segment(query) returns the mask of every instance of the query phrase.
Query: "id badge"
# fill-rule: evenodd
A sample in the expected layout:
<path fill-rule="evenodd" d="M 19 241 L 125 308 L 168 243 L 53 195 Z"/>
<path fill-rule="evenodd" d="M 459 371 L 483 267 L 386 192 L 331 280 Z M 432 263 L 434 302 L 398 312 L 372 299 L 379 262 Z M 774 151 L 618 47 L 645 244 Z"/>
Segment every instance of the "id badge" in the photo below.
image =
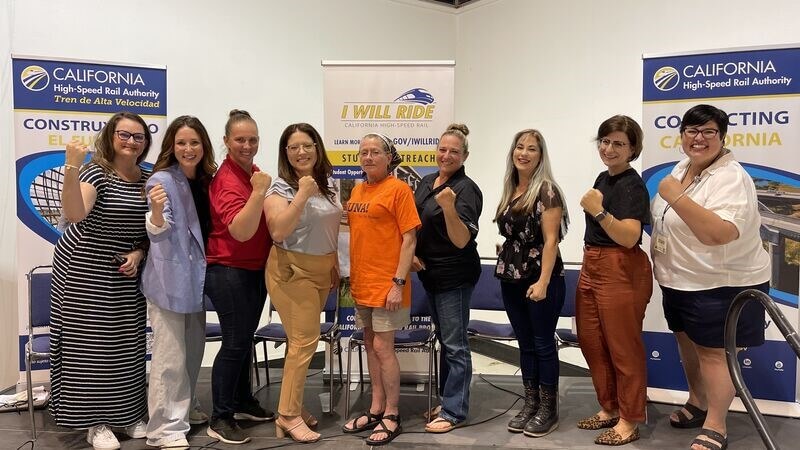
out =
<path fill-rule="evenodd" d="M 654 238 L 654 244 L 653 248 L 660 253 L 666 254 L 667 248 L 667 236 L 660 232 L 656 232 Z"/>

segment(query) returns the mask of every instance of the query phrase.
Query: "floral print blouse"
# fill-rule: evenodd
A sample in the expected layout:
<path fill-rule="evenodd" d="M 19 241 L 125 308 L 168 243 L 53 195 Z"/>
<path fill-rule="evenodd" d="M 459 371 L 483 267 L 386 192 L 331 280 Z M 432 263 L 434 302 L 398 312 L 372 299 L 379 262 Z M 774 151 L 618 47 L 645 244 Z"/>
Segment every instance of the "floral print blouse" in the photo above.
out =
<path fill-rule="evenodd" d="M 506 239 L 499 253 L 495 276 L 503 280 L 517 280 L 538 279 L 541 271 L 542 251 L 544 244 L 544 239 L 541 227 L 542 215 L 545 210 L 556 207 L 563 207 L 563 201 L 558 192 L 550 183 L 543 183 L 538 196 L 530 213 L 512 211 L 513 207 L 522 197 L 512 200 L 507 207 L 498 218 L 497 222 L 500 234 Z M 563 272 L 563 263 L 559 254 L 553 269 L 553 274 L 559 274 Z M 563 237 L 566 228 L 562 218 L 562 224 L 559 234 L 559 242 Z"/>

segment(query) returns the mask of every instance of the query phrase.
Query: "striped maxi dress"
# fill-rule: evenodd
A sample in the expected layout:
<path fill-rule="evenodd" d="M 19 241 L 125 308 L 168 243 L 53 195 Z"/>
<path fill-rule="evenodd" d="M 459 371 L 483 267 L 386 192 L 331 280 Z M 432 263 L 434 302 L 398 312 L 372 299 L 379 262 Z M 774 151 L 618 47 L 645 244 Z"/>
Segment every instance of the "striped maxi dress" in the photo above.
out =
<path fill-rule="evenodd" d="M 80 181 L 92 184 L 97 191 L 97 199 L 92 209 L 83 221 L 69 226 L 57 243 L 54 254 L 51 299 L 51 374 L 52 396 L 49 408 L 59 426 L 82 428 L 103 424 L 114 426 L 128 426 L 143 418 L 146 409 L 145 370 L 146 341 L 146 301 L 138 286 L 140 279 L 126 277 L 118 271 L 119 265 L 113 261 L 113 254 L 130 252 L 135 244 L 146 239 L 145 214 L 148 209 L 142 189 L 151 172 L 142 170 L 142 177 L 136 182 L 126 182 L 113 173 L 107 175 L 98 165 L 90 164 L 80 175 Z"/>

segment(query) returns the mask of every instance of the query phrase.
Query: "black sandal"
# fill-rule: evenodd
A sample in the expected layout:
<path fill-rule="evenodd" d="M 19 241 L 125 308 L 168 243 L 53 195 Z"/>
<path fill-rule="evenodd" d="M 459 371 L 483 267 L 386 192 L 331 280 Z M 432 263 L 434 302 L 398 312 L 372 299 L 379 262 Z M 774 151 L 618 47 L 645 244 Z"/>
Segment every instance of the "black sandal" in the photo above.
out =
<path fill-rule="evenodd" d="M 686 414 L 680 409 L 675 412 L 679 420 L 677 421 L 670 420 L 670 424 L 672 427 L 685 429 L 701 427 L 704 423 L 707 415 L 707 411 L 702 410 L 698 407 L 687 402 L 683 407 L 687 411 L 693 416 L 689 419 Z"/>
<path fill-rule="evenodd" d="M 381 422 L 384 413 L 372 414 L 368 409 L 355 418 L 353 422 L 353 428 L 347 428 L 345 423 L 342 427 L 342 431 L 345 433 L 358 433 L 370 429 L 374 427 Z M 358 422 L 362 417 L 366 417 L 369 420 L 361 426 L 357 426 Z"/>
<path fill-rule="evenodd" d="M 401 420 L 399 414 L 395 415 L 385 415 L 380 421 L 377 426 L 373 429 L 373 433 L 383 433 L 387 436 L 383 439 L 375 439 L 367 438 L 365 442 L 369 445 L 376 446 L 387 444 L 390 442 L 402 432 Z M 383 421 L 388 419 L 395 422 L 398 426 L 393 430 L 389 430 Z"/>
<path fill-rule="evenodd" d="M 703 435 L 711 440 L 700 438 L 701 437 L 696 438 L 692 441 L 692 445 L 700 445 L 710 450 L 726 450 L 728 445 L 727 437 L 711 429 L 702 428 L 699 435 Z"/>

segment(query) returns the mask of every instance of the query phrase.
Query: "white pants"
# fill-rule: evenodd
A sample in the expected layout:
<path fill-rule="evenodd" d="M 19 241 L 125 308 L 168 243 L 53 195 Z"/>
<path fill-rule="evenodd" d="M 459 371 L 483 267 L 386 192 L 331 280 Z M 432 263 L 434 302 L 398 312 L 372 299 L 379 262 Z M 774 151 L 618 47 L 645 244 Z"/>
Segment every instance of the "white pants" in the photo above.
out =
<path fill-rule="evenodd" d="M 159 446 L 171 441 L 185 437 L 190 428 L 187 417 L 191 408 L 198 405 L 195 394 L 195 389 L 205 345 L 205 312 L 192 313 L 186 314 L 173 312 L 159 307 L 148 301 L 148 313 L 153 332 L 152 354 L 148 393 L 149 422 L 147 428 L 147 445 Z"/>

